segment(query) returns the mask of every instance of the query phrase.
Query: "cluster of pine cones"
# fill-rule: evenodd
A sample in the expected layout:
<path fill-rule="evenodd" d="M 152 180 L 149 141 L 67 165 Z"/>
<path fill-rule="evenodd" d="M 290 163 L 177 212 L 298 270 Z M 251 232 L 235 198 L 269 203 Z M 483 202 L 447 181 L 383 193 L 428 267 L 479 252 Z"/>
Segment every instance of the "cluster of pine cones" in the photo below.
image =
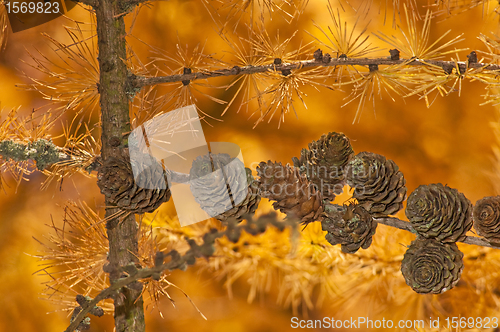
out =
<path fill-rule="evenodd" d="M 402 272 L 407 284 L 416 292 L 424 294 L 440 294 L 454 287 L 459 281 L 463 268 L 463 253 L 458 249 L 456 242 L 466 240 L 466 234 L 473 226 L 477 233 L 493 246 L 500 246 L 500 197 L 486 197 L 478 201 L 474 207 L 466 197 L 455 189 L 441 184 L 420 185 L 408 198 L 406 210 L 406 215 L 417 235 L 417 239 L 412 242 L 404 256 L 402 263 Z"/>
<path fill-rule="evenodd" d="M 426 293 L 440 294 L 454 287 L 459 280 L 463 269 L 463 254 L 459 250 L 456 244 L 457 241 L 463 241 L 466 237 L 466 233 L 472 228 L 472 206 L 469 200 L 461 193 L 456 190 L 441 184 L 420 185 L 408 198 L 406 210 L 406 215 L 417 234 L 417 238 L 409 246 L 404 256 L 401 269 L 406 282 L 417 293 L 428 294 Z"/>
<path fill-rule="evenodd" d="M 367 249 L 370 245 L 378 223 L 372 218 L 381 217 L 386 217 L 397 212 L 403 208 L 403 202 L 406 198 L 405 178 L 395 163 L 378 154 L 367 152 L 361 152 L 350 159 L 346 164 L 345 181 L 354 191 L 352 196 L 357 202 L 347 206 L 331 206 L 326 211 L 326 217 L 322 224 L 323 230 L 328 231 L 326 238 L 331 244 L 341 244 L 342 251 L 346 253 L 355 253 L 359 248 Z"/>
<path fill-rule="evenodd" d="M 301 151 L 300 158 L 293 158 L 293 165 L 276 162 L 261 162 L 257 168 L 258 180 L 254 179 L 251 170 L 244 167 L 242 162 L 225 154 L 210 154 L 194 159 L 189 176 L 191 192 L 202 209 L 212 216 L 223 222 L 229 219 L 242 220 L 255 212 L 262 197 L 273 201 L 273 207 L 305 224 L 320 220 L 327 241 L 333 245 L 340 244 L 343 252 L 354 253 L 361 248 L 366 249 L 370 246 L 377 227 L 376 218 L 382 218 L 396 213 L 402 209 L 407 192 L 404 176 L 393 161 L 375 153 L 363 152 L 355 155 L 349 140 L 344 134 L 333 132 L 323 136 Z M 454 287 L 459 280 L 463 269 L 463 255 L 455 243 L 464 240 L 473 223 L 477 233 L 494 246 L 500 246 L 500 197 L 486 197 L 476 203 L 474 208 L 466 197 L 455 189 L 439 184 L 421 185 L 408 197 L 406 215 L 417 236 L 405 253 L 401 269 L 406 282 L 415 292 L 440 294 Z M 141 183 L 147 183 L 149 189 L 138 186 L 134 181 L 130 159 L 108 158 L 98 170 L 98 186 L 111 204 L 134 213 L 151 212 L 170 199 L 170 191 L 160 164 L 143 169 Z M 351 203 L 342 206 L 331 203 L 347 183 L 353 190 Z M 215 176 L 206 176 L 215 172 Z"/>

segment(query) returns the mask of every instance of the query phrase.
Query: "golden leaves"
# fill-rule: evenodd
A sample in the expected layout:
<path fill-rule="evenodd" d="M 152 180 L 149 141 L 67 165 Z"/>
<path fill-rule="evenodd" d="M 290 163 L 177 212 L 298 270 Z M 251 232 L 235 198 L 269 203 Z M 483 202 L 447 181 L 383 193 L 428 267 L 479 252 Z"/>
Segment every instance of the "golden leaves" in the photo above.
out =
<path fill-rule="evenodd" d="M 436 0 L 434 4 L 428 6 L 432 8 L 437 8 L 433 12 L 433 16 L 452 16 L 457 15 L 478 7 L 482 7 L 482 17 L 491 16 L 489 15 L 495 16 L 500 13 L 500 5 L 498 1 L 492 0 Z"/>
<path fill-rule="evenodd" d="M 156 72 L 168 75 L 183 74 L 189 74 L 197 72 L 204 72 L 212 70 L 221 62 L 204 53 L 205 44 L 198 44 L 190 51 L 188 45 L 182 46 L 179 40 L 175 47 L 176 49 L 175 55 L 168 55 L 163 52 L 156 50 L 159 55 L 153 58 L 153 62 L 151 64 Z M 172 87 L 164 96 L 161 102 L 168 110 L 171 110 L 194 104 L 199 112 L 210 119 L 219 120 L 203 112 L 199 106 L 197 94 L 204 97 L 218 104 L 225 104 L 226 102 L 213 96 L 204 90 L 216 88 L 215 86 L 207 83 L 200 83 L 198 80 L 193 82 L 186 80 L 179 83 L 168 83 L 162 84 L 163 86 Z"/>
<path fill-rule="evenodd" d="M 359 15 L 351 29 L 348 28 L 347 22 L 341 16 L 338 7 L 336 16 L 331 2 L 329 1 L 327 6 L 333 25 L 333 29 L 329 25 L 327 31 L 326 31 L 314 22 L 314 26 L 321 32 L 328 41 L 328 43 L 323 42 L 318 38 L 311 34 L 310 35 L 318 41 L 323 46 L 335 54 L 337 58 L 342 55 L 348 58 L 356 58 L 365 57 L 377 49 L 376 47 L 372 47 L 370 43 L 366 43 L 369 37 L 364 35 L 368 27 L 367 25 L 359 34 L 356 30 L 360 18 Z"/>
<path fill-rule="evenodd" d="M 427 97 L 431 91 L 442 91 L 446 88 L 447 93 L 461 89 L 461 80 L 466 76 L 472 80 L 485 80 L 489 79 L 479 69 L 467 70 L 466 75 L 451 76 L 441 70 L 439 74 L 425 61 L 438 59 L 448 54 L 463 51 L 463 49 L 448 49 L 464 39 L 459 36 L 444 42 L 449 30 L 434 41 L 430 41 L 432 12 L 427 11 L 422 28 L 419 27 L 418 17 L 414 11 L 409 11 L 405 5 L 407 31 L 398 25 L 401 38 L 380 33 L 376 36 L 392 47 L 396 47 L 409 61 L 393 66 L 364 66 L 355 64 L 324 67 L 320 65 L 313 69 L 303 69 L 299 64 L 298 69 L 284 70 L 278 67 L 290 63 L 297 64 L 310 58 L 311 50 L 302 51 L 301 46 L 290 49 L 291 41 L 298 31 L 294 31 L 283 41 L 279 40 L 279 31 L 273 39 L 264 28 L 254 29 L 249 39 L 239 39 L 251 45 L 252 54 L 236 55 L 237 59 L 259 59 L 259 63 L 239 60 L 238 66 L 270 66 L 269 71 L 249 74 L 244 73 L 227 86 L 239 85 L 238 89 L 223 113 L 234 103 L 238 94 L 243 95 L 238 111 L 243 107 L 248 109 L 250 101 L 257 101 L 257 112 L 261 113 L 255 125 L 278 116 L 278 127 L 284 121 L 285 115 L 293 111 L 297 115 L 295 103 L 300 102 L 306 109 L 304 86 L 311 86 L 315 88 L 326 87 L 333 90 L 342 87 L 350 86 L 352 92 L 346 97 L 347 101 L 343 106 L 347 105 L 355 100 L 359 100 L 354 121 L 359 121 L 361 112 L 367 100 L 372 102 L 382 91 L 386 91 L 392 100 L 395 95 L 408 96 L 419 94 L 431 105 Z M 324 51 L 330 51 L 338 60 L 347 59 L 351 60 L 366 56 L 377 50 L 368 43 L 367 27 L 357 32 L 359 16 L 351 29 L 343 18 L 340 11 L 329 2 L 327 6 L 333 25 L 325 29 L 315 22 L 314 25 L 322 35 L 321 37 L 312 36 L 319 42 Z M 410 61 L 419 61 L 420 66 L 410 66 Z M 234 53 L 241 53 L 241 48 L 232 47 Z M 410 86 L 417 86 L 409 93 Z M 333 78 L 335 82 L 328 82 Z"/>
<path fill-rule="evenodd" d="M 423 28 L 419 29 L 415 12 L 408 12 L 406 6 L 404 6 L 407 30 L 406 31 L 398 25 L 398 28 L 402 37 L 388 36 L 381 32 L 375 35 L 379 38 L 397 49 L 408 58 L 422 60 L 427 60 L 440 58 L 444 55 L 465 50 L 465 49 L 444 50 L 459 42 L 463 41 L 462 34 L 446 42 L 441 43 L 444 38 L 452 31 L 450 29 L 430 44 L 430 39 L 431 19 L 432 15 L 430 10 L 427 11 L 423 24 Z"/>
<path fill-rule="evenodd" d="M 78 22 L 75 22 L 76 28 L 64 27 L 72 43 L 67 45 L 58 41 L 46 34 L 42 34 L 52 46 L 53 58 L 40 51 L 35 55 L 28 52 L 34 63 L 28 65 L 43 75 L 44 79 L 37 79 L 30 75 L 24 74 L 33 83 L 23 86 L 27 89 L 39 92 L 50 104 L 55 105 L 56 116 L 60 116 L 68 110 L 76 110 L 76 115 L 88 112 L 90 119 L 94 110 L 98 108 L 99 96 L 98 92 L 99 68 L 97 56 L 96 36 L 86 34 Z"/>
<path fill-rule="evenodd" d="M 488 50 L 488 52 L 480 51 L 478 52 L 485 54 L 486 56 L 486 61 L 491 64 L 499 64 L 500 62 L 500 37 L 496 35 L 493 35 L 490 37 L 483 34 L 479 34 L 481 35 L 477 38 L 485 45 Z"/>
<path fill-rule="evenodd" d="M 304 98 L 306 94 L 302 91 L 304 86 L 308 85 L 314 88 L 323 87 L 332 88 L 324 83 L 328 78 L 326 71 L 323 67 L 307 69 L 303 68 L 291 69 L 280 69 L 280 67 L 306 59 L 306 54 L 312 55 L 310 44 L 305 45 L 292 43 L 297 31 L 293 32 L 290 36 L 282 40 L 278 29 L 272 36 L 262 27 L 251 32 L 249 39 L 239 38 L 238 43 L 234 43 L 228 36 L 221 35 L 230 46 L 234 61 L 239 67 L 258 67 L 267 66 L 267 71 L 248 74 L 242 74 L 234 79 L 227 87 L 227 89 L 237 85 L 237 91 L 222 114 L 226 113 L 237 97 L 241 95 L 239 110 L 244 107 L 248 110 L 249 105 L 252 101 L 257 100 L 257 108 L 252 114 L 260 113 L 253 128 L 268 118 L 268 123 L 277 114 L 279 114 L 278 128 L 284 120 L 286 114 L 292 111 L 297 115 L 294 104 L 298 100 L 307 108 Z"/>
<path fill-rule="evenodd" d="M 0 142 L 10 140 L 19 143 L 24 143 L 33 142 L 42 139 L 50 140 L 50 132 L 54 125 L 54 120 L 51 112 L 46 112 L 42 115 L 36 115 L 34 110 L 29 116 L 22 116 L 18 108 L 8 111 L 7 115 L 0 118 Z M 32 161 L 16 161 L 11 159 L 7 160 L 0 156 L 0 189 L 4 189 L 5 183 L 4 174 L 9 174 L 13 177 L 16 183 L 16 191 L 22 180 L 29 180 L 25 177 L 32 173 L 35 169 Z M 1 109 L 0 115 L 6 113 L 6 110 Z"/>
<path fill-rule="evenodd" d="M 359 99 L 358 105 L 353 122 L 360 121 L 360 117 L 365 105 L 366 101 L 371 101 L 373 105 L 373 109 L 375 109 L 375 97 L 377 96 L 381 97 L 381 92 L 385 91 L 390 98 L 394 101 L 393 95 L 404 95 L 408 89 L 405 83 L 405 77 L 415 71 L 416 68 L 405 68 L 400 65 L 390 66 L 381 70 L 375 65 L 370 65 L 368 73 L 357 72 L 355 78 L 345 84 L 353 84 L 353 88 L 351 94 L 345 98 L 349 99 L 342 107 L 347 105 L 357 99 Z"/>
<path fill-rule="evenodd" d="M 273 118 L 276 113 L 279 113 L 278 129 L 285 118 L 285 115 L 292 110 L 297 115 L 294 105 L 295 100 L 300 100 L 306 109 L 307 107 L 304 100 L 305 93 L 301 90 L 305 85 L 309 84 L 313 86 L 320 85 L 314 79 L 324 78 L 324 71 L 320 68 L 306 69 L 291 69 L 277 70 L 276 66 L 302 60 L 307 53 L 313 53 L 309 45 L 300 45 L 290 51 L 290 44 L 296 33 L 296 31 L 289 37 L 281 41 L 278 29 L 274 38 L 271 38 L 267 31 L 263 27 L 254 34 L 254 38 L 250 41 L 253 45 L 257 53 L 263 60 L 263 65 L 273 65 L 263 76 L 265 87 L 259 94 L 260 101 L 259 106 L 260 115 L 255 123 L 254 128 L 268 116 L 268 122 Z"/>
<path fill-rule="evenodd" d="M 254 73 L 252 74 L 243 74 L 233 80 L 226 88 L 227 91 L 234 86 L 238 87 L 232 98 L 228 103 L 221 115 L 224 115 L 237 99 L 237 97 L 241 95 L 240 102 L 237 111 L 238 113 L 244 106 L 247 113 L 250 100 L 256 99 L 258 103 L 258 109 L 262 108 L 263 103 L 261 93 L 263 89 L 265 81 L 265 73 Z M 237 37 L 233 40 L 225 34 L 220 33 L 221 37 L 231 49 L 231 53 L 234 58 L 233 63 L 239 67 L 256 66 L 262 66 L 266 64 L 266 58 L 261 56 L 253 43 L 241 37 Z"/>
<path fill-rule="evenodd" d="M 84 202 L 78 202 L 69 201 L 64 208 L 64 216 L 62 228 L 52 223 L 49 227 L 54 231 L 47 239 L 47 243 L 42 243 L 44 249 L 42 253 L 36 256 L 40 261 L 41 268 L 36 274 L 42 276 L 48 276 L 49 280 L 44 282 L 45 289 L 41 296 L 57 304 L 63 306 L 62 310 L 69 311 L 78 306 L 75 300 L 77 294 L 93 297 L 109 286 L 108 277 L 103 269 L 107 262 L 109 247 L 104 219 L 98 213 Z M 139 248 L 137 258 L 142 267 L 153 267 L 156 252 L 166 250 L 168 244 L 156 242 L 156 230 L 139 220 Z M 165 297 L 174 302 L 168 293 L 169 287 L 179 288 L 167 280 L 169 273 L 164 273 L 159 280 L 148 279 L 144 280 L 143 295 L 146 295 L 146 306 L 159 309 L 158 305 L 161 298 Z M 108 313 L 113 311 L 113 305 L 110 299 L 98 304 Z"/>
<path fill-rule="evenodd" d="M 298 116 L 294 105 L 298 99 L 307 110 L 307 106 L 304 99 L 307 95 L 301 90 L 306 86 L 310 86 L 317 89 L 319 86 L 329 88 L 329 86 L 317 81 L 328 78 L 322 68 L 314 68 L 310 69 L 299 69 L 276 71 L 269 71 L 266 78 L 270 80 L 270 84 L 263 90 L 261 95 L 263 102 L 263 106 L 260 110 L 260 116 L 255 123 L 254 128 L 268 117 L 269 123 L 276 113 L 279 113 L 278 129 L 285 119 L 285 115 L 293 111 L 296 116 Z"/>
<path fill-rule="evenodd" d="M 64 310 L 72 310 L 76 305 L 75 296 L 79 294 L 94 296 L 108 285 L 107 277 L 103 270 L 103 266 L 107 263 L 108 245 L 105 226 L 98 214 L 85 203 L 78 204 L 70 201 L 64 208 L 64 222 L 63 227 L 59 227 L 52 223 L 51 227 L 54 233 L 49 236 L 47 244 L 43 244 L 44 252 L 36 257 L 40 259 L 42 269 L 36 274 L 49 276 L 51 280 L 44 282 L 46 290 L 41 294 L 47 298 L 67 306 Z M 111 301 L 102 307 L 110 312 L 113 308 Z"/>
<path fill-rule="evenodd" d="M 85 122 L 84 126 L 81 121 L 74 129 L 70 126 L 64 128 L 65 145 L 62 147 L 61 152 L 66 154 L 68 158 L 52 164 L 51 167 L 43 171 L 47 178 L 42 185 L 42 189 L 48 187 L 52 181 L 56 180 L 58 184 L 73 175 L 78 173 L 89 177 L 92 169 L 100 154 L 101 146 L 100 139 L 95 139 L 92 131 Z M 85 131 L 80 134 L 76 134 L 82 129 Z"/>
<path fill-rule="evenodd" d="M 420 95 L 420 98 L 425 100 L 427 108 L 431 106 L 433 102 L 429 100 L 429 97 L 432 92 L 436 92 L 436 95 L 446 96 L 453 92 L 458 92 L 459 97 L 460 96 L 462 85 L 462 80 L 469 75 L 469 70 L 465 70 L 459 66 L 458 60 L 453 67 L 451 66 L 445 70 L 440 66 L 430 65 L 423 67 L 420 74 L 412 81 L 417 86 L 406 96 Z"/>
<path fill-rule="evenodd" d="M 235 32 L 241 23 L 253 28 L 256 22 L 263 22 L 272 19 L 276 14 L 282 17 L 289 23 L 296 17 L 303 13 L 309 1 L 310 0 L 216 0 L 214 1 L 204 0 L 205 7 L 210 11 L 216 13 L 211 15 L 214 20 L 218 23 L 216 18 L 220 19 L 222 16 L 223 26 L 232 26 Z"/>

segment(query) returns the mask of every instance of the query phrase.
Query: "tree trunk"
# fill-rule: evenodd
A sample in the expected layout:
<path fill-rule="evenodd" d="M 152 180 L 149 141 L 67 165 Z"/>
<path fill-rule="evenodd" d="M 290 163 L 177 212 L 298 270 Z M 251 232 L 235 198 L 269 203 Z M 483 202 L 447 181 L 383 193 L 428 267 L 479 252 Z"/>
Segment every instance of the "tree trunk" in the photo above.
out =
<path fill-rule="evenodd" d="M 102 125 L 102 148 L 101 155 L 104 160 L 110 157 L 119 157 L 123 155 L 123 150 L 127 145 L 122 134 L 130 131 L 129 107 L 126 91 L 127 79 L 125 29 L 124 16 L 118 0 L 100 0 L 96 6 L 97 34 L 98 39 L 100 78 L 99 87 Z M 111 268 L 110 281 L 112 283 L 121 276 L 120 267 L 131 264 L 137 263 L 138 243 L 138 228 L 133 214 L 119 222 L 115 220 L 108 221 L 107 230 L 109 245 L 108 261 Z M 143 303 L 140 287 L 125 287 L 113 296 L 115 309 L 114 314 L 116 332 L 143 332 L 145 328 Z M 115 208 L 106 208 L 106 218 L 119 210 Z M 106 199 L 106 206 L 110 205 Z"/>

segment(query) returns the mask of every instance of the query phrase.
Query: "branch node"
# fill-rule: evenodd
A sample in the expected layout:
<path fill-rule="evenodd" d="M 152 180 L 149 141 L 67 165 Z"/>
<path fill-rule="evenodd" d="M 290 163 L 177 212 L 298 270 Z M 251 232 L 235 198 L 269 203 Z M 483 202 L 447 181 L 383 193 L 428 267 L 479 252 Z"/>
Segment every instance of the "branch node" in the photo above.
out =
<path fill-rule="evenodd" d="M 120 146 L 121 142 L 121 141 L 118 137 L 114 136 L 112 136 L 109 140 L 109 145 L 113 147 L 116 147 Z"/>
<path fill-rule="evenodd" d="M 163 264 L 163 263 L 165 256 L 163 252 L 159 251 L 157 252 L 156 253 L 154 259 L 154 266 L 157 267 Z"/>
<path fill-rule="evenodd" d="M 379 70 L 378 64 L 370 64 L 368 65 L 369 69 L 370 72 L 374 72 Z"/>
<path fill-rule="evenodd" d="M 125 87 L 125 91 L 128 96 L 131 100 L 135 97 L 136 94 L 140 92 L 141 88 L 135 85 L 137 77 L 134 73 L 128 71 L 127 76 L 127 81 Z M 98 92 L 100 93 L 99 89 L 98 87 Z"/>
<path fill-rule="evenodd" d="M 454 71 L 452 70 L 456 67 L 454 65 L 449 63 L 446 63 L 442 65 L 442 67 L 445 73 L 449 75 Z"/>
<path fill-rule="evenodd" d="M 188 74 L 191 74 L 192 72 L 193 71 L 189 68 L 185 68 L 183 69 L 183 73 L 184 75 Z M 183 79 L 182 83 L 185 87 L 186 86 L 190 84 L 190 80 L 184 80 Z"/>
<path fill-rule="evenodd" d="M 235 73 L 234 75 L 238 75 L 241 71 L 241 68 L 240 67 L 236 65 L 237 66 L 235 66 L 231 69 L 236 72 Z"/>
<path fill-rule="evenodd" d="M 313 56 L 315 60 L 319 62 L 320 61 L 322 61 L 323 57 L 323 53 L 321 49 L 317 49 L 314 53 Z"/>
<path fill-rule="evenodd" d="M 143 285 L 141 282 L 137 281 L 131 283 L 126 286 L 127 288 L 135 291 L 140 292 L 142 291 L 144 286 Z M 156 279 L 159 280 L 160 278 Z"/>
<path fill-rule="evenodd" d="M 393 49 L 389 50 L 391 60 L 392 60 L 396 61 L 400 59 L 400 51 L 396 49 Z"/>
<path fill-rule="evenodd" d="M 331 59 L 331 55 L 329 53 L 325 53 L 327 54 L 323 55 L 322 59 L 322 63 L 326 64 L 330 63 Z"/>
<path fill-rule="evenodd" d="M 279 58 L 275 58 L 273 62 L 275 66 L 276 65 L 280 65 L 282 64 L 282 60 Z"/>
<path fill-rule="evenodd" d="M 475 51 L 473 51 L 468 55 L 467 56 L 469 64 L 473 63 L 477 63 L 478 62 L 477 55 Z"/>
<path fill-rule="evenodd" d="M 127 273 L 127 274 L 132 276 L 138 273 L 139 270 L 135 263 L 131 262 L 126 265 L 122 267 L 122 270 Z"/>

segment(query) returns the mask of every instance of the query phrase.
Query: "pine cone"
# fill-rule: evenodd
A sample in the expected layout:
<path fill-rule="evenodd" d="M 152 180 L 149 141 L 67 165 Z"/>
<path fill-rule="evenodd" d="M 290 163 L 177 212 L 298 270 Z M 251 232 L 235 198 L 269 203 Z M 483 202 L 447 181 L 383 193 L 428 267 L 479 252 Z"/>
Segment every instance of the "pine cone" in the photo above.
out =
<path fill-rule="evenodd" d="M 98 169 L 98 179 L 97 183 L 100 189 L 101 193 L 107 197 L 110 204 L 115 205 L 121 209 L 139 214 L 154 211 L 164 202 L 169 200 L 171 195 L 163 169 L 158 163 L 154 163 L 147 167 L 143 168 L 141 172 L 134 181 L 134 176 L 131 164 L 126 156 L 119 158 L 109 157 Z M 128 156 L 128 153 L 123 154 Z"/>
<path fill-rule="evenodd" d="M 422 185 L 417 188 L 409 197 L 407 201 L 406 215 L 415 230 L 424 237 L 447 243 L 461 241 L 466 238 L 466 232 L 470 230 L 472 226 L 472 206 L 469 200 L 461 193 L 456 190 L 438 183 L 439 184 Z"/>
<path fill-rule="evenodd" d="M 419 237 L 411 243 L 403 258 L 401 270 L 406 282 L 415 292 L 423 294 L 433 293 L 434 294 L 440 294 L 454 287 L 459 280 L 464 266 L 462 259 L 464 254 L 460 251 L 455 243 L 442 243 L 432 239 L 425 239 Z"/>
<path fill-rule="evenodd" d="M 324 238 L 332 245 L 341 244 L 341 250 L 345 253 L 355 253 L 359 248 L 366 249 L 372 244 L 372 237 L 376 231 L 377 224 L 372 217 L 362 206 L 353 204 L 348 206 L 330 205 L 326 205 L 325 210 L 326 217 L 322 222 L 322 230 L 328 232 Z"/>
<path fill-rule="evenodd" d="M 322 196 L 315 186 L 308 180 L 305 174 L 301 174 L 298 168 L 288 165 L 284 166 L 279 162 L 273 162 L 269 161 L 266 163 L 262 161 L 256 169 L 260 177 L 259 184 L 261 196 L 274 201 L 273 206 L 275 209 L 299 219 L 306 224 L 321 219 L 323 208 Z"/>
<path fill-rule="evenodd" d="M 205 212 L 210 216 L 218 219 L 224 221 L 228 218 L 234 218 L 241 219 L 244 214 L 249 214 L 254 213 L 260 201 L 260 196 L 258 196 L 256 186 L 251 186 L 253 178 L 248 168 L 243 174 L 244 164 L 238 159 L 232 158 L 227 154 L 215 154 L 209 153 L 209 155 L 199 156 L 193 163 L 190 172 L 190 188 L 196 201 Z"/>
<path fill-rule="evenodd" d="M 354 188 L 353 198 L 357 199 L 358 203 L 362 206 L 374 217 L 384 217 L 396 213 L 403 208 L 403 202 L 406 198 L 406 194 L 407 190 L 405 186 L 406 182 L 402 173 L 396 164 L 391 160 L 387 160 L 384 156 L 368 152 L 361 152 L 355 156 L 349 163 L 347 167 L 347 182 L 350 187 Z"/>
<path fill-rule="evenodd" d="M 483 237 L 491 244 L 496 246 L 500 246 L 500 196 L 494 196 L 492 197 L 486 197 L 476 202 L 473 211 L 473 224 L 477 234 Z"/>
<path fill-rule="evenodd" d="M 223 222 L 230 218 L 234 218 L 239 221 L 241 221 L 245 215 L 253 215 L 255 212 L 261 199 L 258 192 L 259 190 L 258 185 L 254 178 L 250 169 L 245 168 L 246 172 L 246 178 L 248 185 L 247 194 L 245 199 L 231 209 L 215 217 L 217 219 Z"/>
<path fill-rule="evenodd" d="M 314 141 L 308 144 L 309 149 L 302 149 L 300 159 L 293 157 L 294 166 L 300 168 L 301 173 L 305 173 L 309 180 L 315 184 L 322 194 L 325 199 L 334 200 L 336 194 L 342 193 L 345 182 L 344 168 L 354 153 L 349 140 L 343 133 L 332 132 L 327 135 L 323 135 L 318 141 Z"/>

